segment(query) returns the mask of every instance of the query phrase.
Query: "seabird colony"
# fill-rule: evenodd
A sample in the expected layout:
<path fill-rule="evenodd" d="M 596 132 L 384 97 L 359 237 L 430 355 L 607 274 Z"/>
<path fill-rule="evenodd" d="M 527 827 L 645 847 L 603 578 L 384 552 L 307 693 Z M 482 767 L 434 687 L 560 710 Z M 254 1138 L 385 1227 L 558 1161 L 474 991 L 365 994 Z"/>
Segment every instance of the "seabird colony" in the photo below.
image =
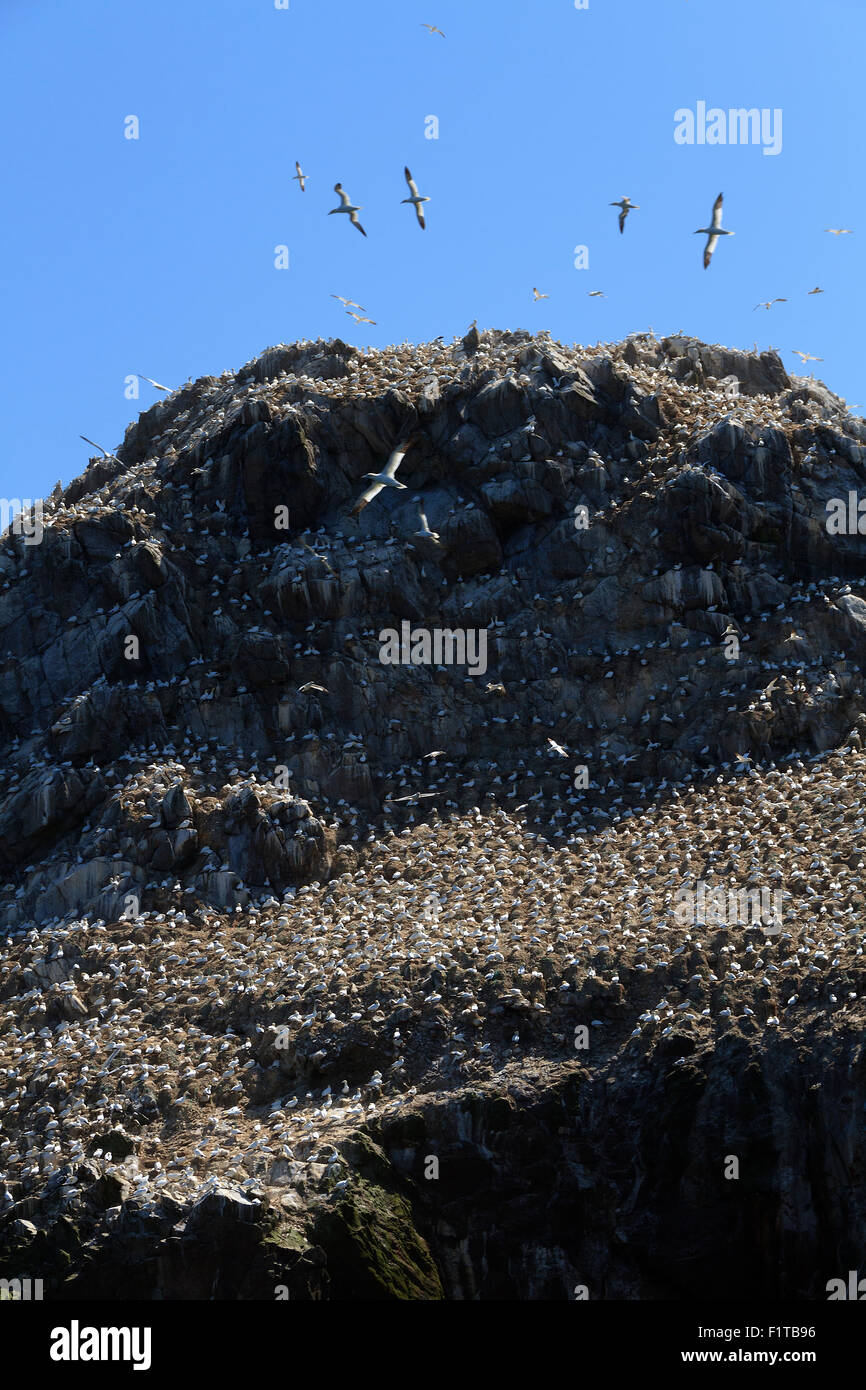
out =
<path fill-rule="evenodd" d="M 77 866 L 65 841 L 27 874 L 4 910 L 8 939 L 1 966 L 0 1103 L 4 1204 L 12 1182 L 34 1195 L 55 1175 L 57 1201 L 73 1203 L 96 1166 L 145 1202 L 166 1193 L 189 1199 L 223 1180 L 280 1190 L 305 1178 L 327 1190 L 338 1179 L 325 1151 L 369 1116 L 394 1113 L 424 1092 L 470 1084 L 539 1047 L 552 1065 L 571 1065 L 575 1001 L 600 1000 L 590 1022 L 607 1057 L 639 1057 L 663 1038 L 707 1050 L 728 1030 L 799 1032 L 806 1008 L 832 1019 L 862 1015 L 862 788 L 866 759 L 857 734 L 842 751 L 762 765 L 739 749 L 736 762 L 676 782 L 633 774 L 609 736 L 594 743 L 588 796 L 558 774 L 574 747 L 541 724 L 535 748 L 514 708 L 521 765 L 481 767 L 441 746 L 377 776 L 383 819 L 368 829 L 354 806 L 324 803 L 320 823 L 353 856 L 339 875 L 221 912 L 197 888 L 181 895 L 175 873 L 147 881 L 144 901 L 129 919 L 71 912 L 52 886 L 73 872 L 109 875 L 100 891 L 120 893 L 129 881 L 98 857 Z M 338 404 L 398 388 L 417 401 L 486 372 L 527 383 L 526 340 L 486 332 L 471 344 L 402 345 L 352 354 L 343 376 L 313 375 L 330 346 L 304 343 L 298 374 L 213 378 L 160 402 L 167 429 L 134 465 L 116 459 L 112 478 L 74 500 L 46 499 L 44 527 L 65 536 L 100 514 L 128 522 L 131 544 L 174 555 L 248 630 L 265 635 L 282 627 L 251 590 L 228 591 L 224 536 L 204 530 L 189 487 L 171 477 L 178 456 L 208 469 L 214 441 L 246 410 L 292 412 L 317 400 Z M 180 784 L 191 808 L 273 778 L 247 753 L 201 731 L 130 749 L 99 770 L 131 841 L 149 833 L 159 806 Z M 779 425 L 778 404 L 766 395 L 728 401 L 720 384 L 690 385 L 639 345 L 629 369 L 639 390 L 662 395 L 673 424 L 654 445 L 643 474 L 604 503 L 613 516 L 650 480 L 660 485 L 687 470 L 683 446 L 722 411 L 757 428 Z M 672 892 L 700 880 L 777 885 L 785 900 L 783 930 L 722 933 L 700 920 L 685 928 L 672 913 Z M 805 708 L 840 697 L 840 677 L 811 662 L 794 645 L 783 672 L 732 672 L 726 694 L 761 720 L 772 720 L 783 699 Z M 376 558 L 376 543 L 325 532 L 258 555 L 263 581 L 274 564 L 343 566 L 352 556 Z M 129 698 L 159 701 L 175 691 L 213 700 L 226 676 L 201 658 L 179 676 L 130 684 Z M 786 597 L 786 610 L 836 601 L 852 589 L 830 576 Z M 313 683 L 304 698 L 327 697 L 314 626 L 295 648 Z M 566 367 L 589 367 L 602 354 L 622 363 L 626 345 L 554 348 Z M 669 640 L 604 654 L 613 674 L 623 662 L 672 659 Z M 807 391 L 797 409 L 820 429 L 843 407 Z M 23 787 L 13 745 L 0 776 L 4 799 Z M 95 632 L 123 614 L 70 617 Z M 53 763 L 29 756 L 24 776 L 52 775 Z M 149 499 L 160 469 L 162 521 Z M 656 746 L 657 721 L 646 726 L 646 753 Z M 433 797 L 437 810 L 420 821 L 420 800 Z"/>

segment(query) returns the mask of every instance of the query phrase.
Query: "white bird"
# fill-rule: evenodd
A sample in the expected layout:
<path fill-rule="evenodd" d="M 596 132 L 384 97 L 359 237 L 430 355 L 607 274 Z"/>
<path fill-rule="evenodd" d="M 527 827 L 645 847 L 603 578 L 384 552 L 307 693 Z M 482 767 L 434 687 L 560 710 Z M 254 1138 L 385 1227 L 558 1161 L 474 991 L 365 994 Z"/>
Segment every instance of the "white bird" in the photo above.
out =
<path fill-rule="evenodd" d="M 147 382 L 157 390 L 166 391 L 170 392 L 172 388 L 167 387 L 140 373 L 136 373 L 136 375 L 139 379 Z"/>
<path fill-rule="evenodd" d="M 79 436 L 83 440 L 98 450 L 104 459 L 115 458 L 115 455 L 106 451 L 98 444 L 84 436 Z"/>
<path fill-rule="evenodd" d="M 298 161 L 295 161 L 296 174 L 293 178 L 293 181 L 299 181 L 301 192 L 305 192 L 305 185 L 307 177 L 303 172 Z"/>
<path fill-rule="evenodd" d="M 312 681 L 310 681 L 298 688 L 300 693 L 311 691 L 322 693 L 328 693 L 328 689 Z"/>
<path fill-rule="evenodd" d="M 361 225 L 357 215 L 362 206 L 353 205 L 348 195 L 344 190 L 339 181 L 334 187 L 341 200 L 341 206 L 337 208 L 330 210 L 328 215 L 338 214 L 343 213 L 348 215 L 352 224 L 366 237 L 367 234 Z"/>
<path fill-rule="evenodd" d="M 714 203 L 711 227 L 696 229 L 695 234 L 706 234 L 708 238 L 703 252 L 703 265 L 704 269 L 708 268 L 718 242 L 718 237 L 722 235 L 734 235 L 734 233 L 726 230 L 721 227 L 723 199 L 723 194 L 720 193 Z"/>
<path fill-rule="evenodd" d="M 349 309 L 353 308 L 359 310 L 362 314 L 367 311 L 357 302 L 337 294 L 331 294 L 331 296 L 341 302 Z"/>
<path fill-rule="evenodd" d="M 347 309 L 346 312 L 348 316 L 351 316 L 356 323 L 366 323 L 375 326 L 377 321 L 375 321 L 370 318 L 363 315 Z"/>
<path fill-rule="evenodd" d="M 411 203 L 414 207 L 417 218 L 421 228 L 425 229 L 426 224 L 424 215 L 421 204 L 430 200 L 429 196 L 420 195 L 416 184 L 412 177 L 408 167 L 404 167 L 404 172 L 411 196 L 400 201 L 404 204 Z"/>
<path fill-rule="evenodd" d="M 567 756 L 567 750 L 552 738 L 548 737 L 548 743 L 552 750 L 563 757 Z"/>
<path fill-rule="evenodd" d="M 799 350 L 792 350 L 794 354 L 800 357 L 804 364 L 808 361 L 823 361 L 823 358 L 806 353 Z"/>
<path fill-rule="evenodd" d="M 762 308 L 769 310 L 774 303 L 781 302 L 787 302 L 787 299 L 783 297 L 778 297 L 768 301 L 761 302 L 755 306 L 755 310 Z"/>
<path fill-rule="evenodd" d="M 413 441 L 411 436 L 407 441 L 398 445 L 389 458 L 387 464 L 378 474 L 370 473 L 364 474 L 365 478 L 370 480 L 370 485 L 361 496 L 352 509 L 351 515 L 355 516 L 376 497 L 384 487 L 391 487 L 404 490 L 407 485 L 396 480 L 395 474 L 406 453 Z"/>
<path fill-rule="evenodd" d="M 814 295 L 819 294 L 826 292 L 820 287 L 815 287 L 806 293 L 810 295 Z"/>
<path fill-rule="evenodd" d="M 620 233 L 623 234 L 626 219 L 630 210 L 640 210 L 639 206 L 632 203 L 627 195 L 620 200 L 610 203 L 609 205 L 618 207 L 620 211 L 618 220 Z"/>
<path fill-rule="evenodd" d="M 438 34 L 443 37 L 445 37 L 444 33 L 437 27 L 433 25 L 421 22 L 421 27 L 425 27 L 433 34 Z"/>
<path fill-rule="evenodd" d="M 541 293 L 536 287 L 533 287 L 533 291 L 534 301 L 549 298 L 548 294 Z"/>
<path fill-rule="evenodd" d="M 440 538 L 438 533 L 433 532 L 429 527 L 425 513 L 421 504 L 421 499 L 417 499 L 419 502 L 419 509 L 418 513 L 420 521 L 420 529 L 414 534 L 418 537 L 429 539 L 435 543 L 439 543 Z"/>
<path fill-rule="evenodd" d="M 835 229 L 829 228 L 824 231 L 835 236 L 847 234 L 852 234 L 852 229 Z"/>
<path fill-rule="evenodd" d="M 597 290 L 588 292 L 588 297 L 606 297 L 603 292 Z"/>

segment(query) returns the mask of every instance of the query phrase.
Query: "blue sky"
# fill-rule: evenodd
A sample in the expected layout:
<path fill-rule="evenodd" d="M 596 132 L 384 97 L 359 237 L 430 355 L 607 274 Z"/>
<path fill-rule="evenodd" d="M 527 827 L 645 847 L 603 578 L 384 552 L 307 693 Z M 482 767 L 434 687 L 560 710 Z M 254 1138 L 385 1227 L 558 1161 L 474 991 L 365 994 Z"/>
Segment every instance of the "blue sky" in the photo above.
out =
<path fill-rule="evenodd" d="M 360 346 L 455 335 L 476 317 L 482 327 L 545 329 L 564 341 L 593 343 L 647 328 L 741 346 L 774 344 L 793 370 L 793 347 L 819 355 L 815 373 L 852 404 L 866 405 L 860 325 L 865 316 L 862 81 L 866 10 L 861 0 L 590 0 L 586 10 L 567 0 L 294 0 L 283 11 L 270 0 L 74 0 L 4 0 L 0 9 L 0 84 L 7 213 L 0 228 L 3 317 L 1 497 L 34 499 L 81 473 L 89 452 L 79 433 L 115 449 L 128 422 L 156 398 L 145 384 L 139 402 L 125 398 L 125 376 L 139 370 L 169 385 L 241 364 L 274 342 L 339 335 Z M 758 145 L 677 145 L 674 112 L 708 106 L 782 109 L 782 150 L 768 157 Z M 699 236 L 718 191 L 725 193 L 725 225 L 733 229 L 704 273 Z M 430 203 L 426 233 L 401 201 L 407 162 Z M 362 208 L 365 240 L 341 217 L 328 217 L 338 179 Z M 620 237 L 610 202 L 626 193 L 639 205 Z M 331 293 L 358 300 L 378 326 L 355 325 Z M 296 157 L 310 177 L 305 195 L 291 179 Z M 289 270 L 274 268 L 275 247 L 289 246 Z M 123 138 L 128 115 L 140 119 L 139 140 Z M 589 248 L 589 271 L 573 266 L 578 245 Z M 775 295 L 788 297 L 768 312 L 752 306 Z M 439 139 L 426 139 L 427 117 L 438 117 Z M 852 227 L 851 236 L 830 237 L 825 227 Z M 533 304 L 533 285 L 551 297 Z"/>

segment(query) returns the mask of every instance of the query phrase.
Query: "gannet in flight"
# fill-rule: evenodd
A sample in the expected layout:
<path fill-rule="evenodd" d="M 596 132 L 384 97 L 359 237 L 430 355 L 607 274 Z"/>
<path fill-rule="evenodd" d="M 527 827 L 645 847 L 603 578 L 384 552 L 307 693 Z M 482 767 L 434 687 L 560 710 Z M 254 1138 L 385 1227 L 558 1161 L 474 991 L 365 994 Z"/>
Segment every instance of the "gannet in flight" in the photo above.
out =
<path fill-rule="evenodd" d="M 588 293 L 588 297 L 606 297 L 603 292 L 599 291 L 591 291 L 586 293 Z"/>
<path fill-rule="evenodd" d="M 808 361 L 822 361 L 825 359 L 797 350 L 792 350 L 794 354 L 800 356 L 804 364 Z"/>
<path fill-rule="evenodd" d="M 78 436 L 83 440 L 93 447 L 97 449 L 104 459 L 115 458 L 117 457 L 113 454 L 106 451 L 98 444 L 84 436 Z"/>
<path fill-rule="evenodd" d="M 443 31 L 435 26 L 422 22 L 420 27 L 425 27 L 433 34 L 438 34 L 443 37 L 445 37 Z"/>
<path fill-rule="evenodd" d="M 351 310 L 346 310 L 347 315 L 351 316 L 356 322 L 369 324 L 376 326 L 377 321 L 375 321 L 370 318 L 366 317 Z"/>
<path fill-rule="evenodd" d="M 420 523 L 420 529 L 414 534 L 418 537 L 430 540 L 437 544 L 440 540 L 439 534 L 432 531 L 429 527 L 425 513 L 423 509 L 423 503 L 421 498 L 415 499 L 419 504 L 418 512 Z"/>
<path fill-rule="evenodd" d="M 370 484 L 355 504 L 351 511 L 351 515 L 356 516 L 375 498 L 384 487 L 391 487 L 399 489 L 405 489 L 407 485 L 396 480 L 395 474 L 407 451 L 414 441 L 414 437 L 411 437 L 396 447 L 389 458 L 387 464 L 378 474 L 370 473 L 365 474 L 364 478 L 370 480 Z"/>
<path fill-rule="evenodd" d="M 172 388 L 167 387 L 140 373 L 134 374 L 141 380 L 148 382 L 153 387 L 158 390 L 170 392 Z"/>
<path fill-rule="evenodd" d="M 783 297 L 778 297 L 768 301 L 762 302 L 756 305 L 755 309 L 763 308 L 769 310 L 771 306 L 777 302 L 787 302 L 787 299 Z"/>
<path fill-rule="evenodd" d="M 543 299 L 549 298 L 549 295 L 541 293 L 536 287 L 533 287 L 533 292 L 534 300 L 537 301 Z"/>
<path fill-rule="evenodd" d="M 422 755 L 423 759 L 431 759 L 435 761 L 440 757 L 445 755 L 445 750 L 434 750 L 424 755 Z"/>
<path fill-rule="evenodd" d="M 348 215 L 353 225 L 366 237 L 366 233 L 360 223 L 357 214 L 361 209 L 361 206 L 356 206 L 352 204 L 349 197 L 342 187 L 341 183 L 338 182 L 334 187 L 341 200 L 341 206 L 337 208 L 330 210 L 328 215 L 343 213 Z"/>
<path fill-rule="evenodd" d="M 411 175 L 409 168 L 405 166 L 404 173 L 411 195 L 409 198 L 401 200 L 402 203 L 409 203 L 413 204 L 417 218 L 421 228 L 425 229 L 426 224 L 424 215 L 421 204 L 430 200 L 428 196 L 419 195 L 417 187 Z"/>
<path fill-rule="evenodd" d="M 627 195 L 620 200 L 611 203 L 608 205 L 619 207 L 620 211 L 618 220 L 620 233 L 623 234 L 626 219 L 630 210 L 640 210 L 639 206 L 632 203 Z"/>
<path fill-rule="evenodd" d="M 704 269 L 708 268 L 720 235 L 734 235 L 734 233 L 726 230 L 721 227 L 723 196 L 720 192 L 713 206 L 712 222 L 710 227 L 696 229 L 695 234 L 706 234 L 708 238 L 703 255 L 703 265 Z"/>
<path fill-rule="evenodd" d="M 835 229 L 829 228 L 824 231 L 835 236 L 847 234 L 852 234 L 852 229 Z"/>
<path fill-rule="evenodd" d="M 340 301 L 348 308 L 354 308 L 362 312 L 366 312 L 363 306 L 358 303 L 337 294 L 333 294 L 330 296 Z"/>
<path fill-rule="evenodd" d="M 304 693 L 309 691 L 313 691 L 321 693 L 329 693 L 326 688 L 312 681 L 310 681 L 298 688 L 300 693 Z"/>
<path fill-rule="evenodd" d="M 810 295 L 820 294 L 826 292 L 820 287 L 816 287 L 806 293 Z"/>
<path fill-rule="evenodd" d="M 293 181 L 299 181 L 301 192 L 305 192 L 305 185 L 307 177 L 303 172 L 298 161 L 295 161 L 296 174 L 293 178 Z"/>

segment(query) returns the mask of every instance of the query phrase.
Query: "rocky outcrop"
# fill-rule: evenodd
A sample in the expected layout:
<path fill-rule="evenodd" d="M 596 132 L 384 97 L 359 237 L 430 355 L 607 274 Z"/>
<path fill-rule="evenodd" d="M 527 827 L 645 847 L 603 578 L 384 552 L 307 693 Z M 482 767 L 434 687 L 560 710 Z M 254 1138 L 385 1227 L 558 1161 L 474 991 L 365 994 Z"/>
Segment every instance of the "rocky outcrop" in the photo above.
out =
<path fill-rule="evenodd" d="M 855 504 L 866 479 L 866 426 L 818 381 L 789 377 L 778 357 L 646 334 L 592 350 L 474 326 L 461 340 L 363 353 L 338 340 L 271 347 L 239 371 L 188 383 L 132 422 L 118 452 L 46 500 L 39 544 L 8 532 L 0 541 L 0 926 L 0 1274 L 42 1276 L 57 1297 L 384 1299 L 601 1298 L 820 1298 L 827 1279 L 856 1266 L 864 1242 L 861 823 L 856 783 L 865 756 L 866 560 Z M 787 932 L 681 924 L 673 895 L 702 876 L 782 894 Z M 352 517 L 363 479 L 409 438 L 401 480 Z M 415 661 L 403 627 L 454 642 Z"/>

